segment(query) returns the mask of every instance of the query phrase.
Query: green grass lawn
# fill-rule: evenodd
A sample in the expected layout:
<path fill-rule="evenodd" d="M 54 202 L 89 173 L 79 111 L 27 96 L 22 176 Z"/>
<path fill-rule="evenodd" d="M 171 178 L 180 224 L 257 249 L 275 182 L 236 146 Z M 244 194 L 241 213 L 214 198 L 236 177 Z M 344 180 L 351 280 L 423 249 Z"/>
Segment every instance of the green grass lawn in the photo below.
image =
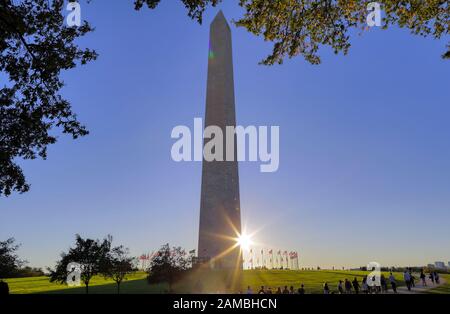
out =
<path fill-rule="evenodd" d="M 303 283 L 307 293 L 323 293 L 323 284 L 327 282 L 331 291 L 337 291 L 337 287 L 339 280 L 349 279 L 351 281 L 356 277 L 360 283 L 364 276 L 368 275 L 371 272 L 359 271 L 333 271 L 329 270 L 311 271 L 270 270 L 247 270 L 243 272 L 241 288 L 242 293 L 246 291 L 248 286 L 252 287 L 255 294 L 261 286 L 270 287 L 274 293 L 279 286 L 282 290 L 284 286 L 292 286 L 297 290 Z M 218 271 L 203 274 L 193 274 L 190 279 L 189 276 L 179 284 L 174 286 L 174 290 L 178 292 L 187 293 L 191 291 L 195 291 L 196 283 L 201 280 L 204 292 L 216 292 L 213 287 L 220 287 L 222 283 L 226 282 L 225 275 Z M 402 280 L 403 276 L 402 273 L 394 273 L 399 286 L 404 285 Z M 390 273 L 384 273 L 387 279 Z M 226 290 L 218 288 L 219 292 Z"/>
<path fill-rule="evenodd" d="M 324 282 L 328 282 L 330 289 L 336 290 L 338 281 L 347 278 L 352 281 L 356 276 L 359 281 L 369 272 L 357 271 L 329 271 L 325 270 L 317 271 L 262 270 L 248 270 L 243 272 L 241 290 L 246 291 L 246 286 L 251 286 L 255 293 L 261 285 L 271 288 L 275 292 L 278 287 L 293 286 L 297 289 L 303 282 L 307 293 L 322 293 L 322 287 Z M 11 293 L 18 294 L 40 293 L 53 294 L 57 293 L 82 294 L 86 292 L 84 286 L 78 287 L 70 287 L 56 283 L 50 283 L 47 277 L 26 277 L 28 278 L 7 279 Z M 201 274 L 193 274 L 189 276 L 184 280 L 173 287 L 176 293 L 189 293 L 193 291 L 196 284 L 201 281 L 204 292 L 224 292 L 220 289 L 216 289 L 224 282 L 223 272 L 218 271 Z M 149 285 L 145 278 L 147 273 L 139 272 L 130 276 L 121 286 L 121 293 L 145 294 L 154 293 L 163 293 L 167 291 L 169 287 L 165 284 L 155 285 Z M 91 281 L 89 289 L 89 294 L 96 294 L 100 293 L 105 294 L 116 293 L 117 285 L 112 281 L 96 275 Z M 450 285 L 445 288 L 437 287 L 436 293 L 450 293 Z M 395 273 L 398 283 L 402 285 L 402 273 Z M 450 282 L 449 277 L 446 282 Z M 386 278 L 389 274 L 385 273 Z"/>
<path fill-rule="evenodd" d="M 246 287 L 249 285 L 254 289 L 262 285 L 270 287 L 275 292 L 278 287 L 292 286 L 296 289 L 303 283 L 308 294 L 309 293 L 323 293 L 323 283 L 327 281 L 329 286 L 332 291 L 337 291 L 337 287 L 339 280 L 343 280 L 347 279 L 351 281 L 356 277 L 360 283 L 364 276 L 371 272 L 359 271 L 329 271 L 325 270 L 317 271 L 292 271 L 268 270 L 266 271 L 252 271 L 244 275 L 243 286 Z M 402 284 L 401 279 L 403 274 L 399 273 L 395 273 L 394 276 L 396 277 L 398 284 Z M 389 274 L 384 272 L 385 277 L 388 278 Z"/>
<path fill-rule="evenodd" d="M 41 277 L 32 277 L 7 279 L 10 288 L 10 292 L 14 294 L 49 293 L 48 294 L 54 293 L 85 294 L 85 286 L 77 287 L 69 287 L 65 284 L 53 283 L 50 282 L 48 277 L 43 276 Z M 165 285 L 155 285 L 151 286 L 146 283 L 146 273 L 142 272 L 138 272 L 127 277 L 129 278 L 121 284 L 121 292 L 126 293 L 157 293 L 166 289 Z M 95 294 L 96 293 L 116 293 L 117 289 L 116 283 L 109 279 L 106 279 L 100 276 L 96 276 L 92 278 L 89 287 L 89 293 Z"/>

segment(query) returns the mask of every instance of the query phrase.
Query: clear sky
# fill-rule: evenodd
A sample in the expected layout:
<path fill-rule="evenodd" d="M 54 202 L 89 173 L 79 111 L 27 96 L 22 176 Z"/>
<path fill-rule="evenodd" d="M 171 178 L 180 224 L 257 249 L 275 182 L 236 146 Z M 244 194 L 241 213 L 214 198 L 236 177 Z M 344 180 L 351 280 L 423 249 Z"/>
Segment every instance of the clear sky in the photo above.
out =
<path fill-rule="evenodd" d="M 258 163 L 240 163 L 241 204 L 243 220 L 250 231 L 264 227 L 254 238 L 269 248 L 299 251 L 301 266 L 359 266 L 375 260 L 383 265 L 425 264 L 437 260 L 450 261 L 450 122 L 450 63 L 441 59 L 447 38 L 440 41 L 412 36 L 407 30 L 391 29 L 386 31 L 374 29 L 352 38 L 353 45 L 348 56 L 336 56 L 328 49 L 322 49 L 323 64 L 316 66 L 310 65 L 300 57 L 286 61 L 282 66 L 264 67 L 257 63 L 270 52 L 272 45 L 232 25 L 237 119 L 240 125 L 280 125 L 280 169 L 274 173 L 260 173 Z M 179 1 L 165 1 L 155 10 L 134 11 L 132 1 L 96 1 L 82 7 L 82 17 L 96 26 L 96 31 L 80 41 L 80 45 L 95 48 L 100 54 L 98 61 L 63 74 L 66 84 L 63 93 L 71 102 L 81 121 L 87 125 L 92 134 L 76 142 L 62 135 L 58 143 L 50 147 L 47 161 L 40 160 L 21 162 L 32 188 L 29 193 L 0 199 L 0 240 L 13 236 L 22 244 L 19 254 L 34 266 L 53 265 L 60 253 L 74 243 L 74 234 L 100 239 L 112 233 L 115 243 L 127 245 L 135 256 L 153 250 L 167 242 L 193 250 L 197 245 L 201 174 L 201 162 L 177 163 L 171 160 L 170 150 L 174 141 L 170 136 L 172 128 L 181 124 L 192 126 L 194 117 L 204 117 L 209 25 L 219 8 L 207 10 L 202 26 L 190 20 Z M 243 14 L 236 1 L 225 1 L 220 7 L 228 19 L 238 18 Z"/>

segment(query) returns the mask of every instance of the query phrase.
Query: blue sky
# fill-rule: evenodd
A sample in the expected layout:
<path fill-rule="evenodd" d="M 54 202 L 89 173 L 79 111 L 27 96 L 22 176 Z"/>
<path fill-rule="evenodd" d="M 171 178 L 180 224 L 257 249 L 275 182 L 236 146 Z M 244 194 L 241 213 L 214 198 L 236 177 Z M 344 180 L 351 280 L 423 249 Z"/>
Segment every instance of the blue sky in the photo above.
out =
<path fill-rule="evenodd" d="M 347 56 L 335 55 L 327 48 L 320 50 L 323 61 L 319 66 L 310 65 L 300 57 L 288 60 L 281 66 L 265 67 L 258 64 L 270 51 L 272 45 L 232 25 L 237 119 L 240 125 L 280 125 L 280 169 L 274 173 L 260 173 L 258 163 L 240 163 L 241 204 L 243 220 L 250 231 L 264 227 L 254 238 L 272 248 L 299 251 L 301 266 L 359 266 L 375 260 L 383 265 L 425 264 L 437 260 L 450 261 L 450 185 L 449 62 L 441 59 L 447 41 L 411 36 L 408 31 L 394 28 L 386 31 L 374 29 L 352 38 L 352 48 Z M 170 157 L 172 128 L 182 124 L 192 126 L 194 117 L 204 117 L 209 25 L 219 8 L 207 10 L 202 26 L 190 20 L 183 6 L 176 1 L 166 1 L 155 10 L 134 11 L 132 1 L 98 1 L 82 6 L 82 17 L 96 26 L 96 31 L 80 41 L 80 45 L 97 49 L 100 55 L 98 61 L 63 74 L 66 85 L 63 92 L 91 133 L 88 137 L 75 141 L 63 136 L 49 150 L 48 159 L 21 162 L 32 188 L 31 192 L 0 199 L 0 240 L 13 236 L 22 244 L 19 254 L 34 266 L 53 265 L 61 252 L 73 244 L 75 233 L 98 239 L 112 233 L 116 244 L 124 244 L 136 255 L 153 250 L 167 242 L 191 249 L 197 246 L 201 174 L 201 162 L 175 163 Z M 238 19 L 243 12 L 233 1 L 225 1 L 220 7 L 228 19 Z"/>

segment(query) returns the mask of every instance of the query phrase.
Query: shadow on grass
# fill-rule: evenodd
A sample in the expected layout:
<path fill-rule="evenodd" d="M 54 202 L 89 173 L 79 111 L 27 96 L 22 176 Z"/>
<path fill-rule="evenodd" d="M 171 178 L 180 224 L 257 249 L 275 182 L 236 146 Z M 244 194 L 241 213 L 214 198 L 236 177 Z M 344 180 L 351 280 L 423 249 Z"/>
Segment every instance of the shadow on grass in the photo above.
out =
<path fill-rule="evenodd" d="M 137 279 L 123 282 L 120 288 L 120 294 L 157 294 L 166 293 L 169 287 L 165 284 L 149 285 L 146 279 Z M 117 294 L 117 284 L 113 283 L 108 283 L 108 284 L 89 286 L 89 294 Z M 69 288 L 65 287 L 58 290 L 54 290 L 42 292 L 36 292 L 32 294 L 86 294 L 86 290 L 84 285 L 83 285 L 79 287 Z"/>
<path fill-rule="evenodd" d="M 223 272 L 217 271 L 213 272 L 190 272 L 181 280 L 173 285 L 172 289 L 173 289 L 172 293 L 192 293 L 193 291 L 201 293 L 213 291 L 215 292 L 224 291 L 223 283 L 225 276 Z M 159 294 L 168 293 L 169 287 L 167 283 L 157 284 L 149 284 L 146 278 L 124 281 L 121 285 L 120 294 Z M 89 294 L 117 294 L 117 285 L 114 283 L 107 283 L 103 284 L 96 284 L 92 286 L 89 286 Z M 79 287 L 69 288 L 66 286 L 62 286 L 61 289 L 57 289 L 39 292 L 35 292 L 32 294 L 86 294 L 86 290 L 84 285 Z M 197 291 L 199 282 L 201 281 L 202 291 Z"/>

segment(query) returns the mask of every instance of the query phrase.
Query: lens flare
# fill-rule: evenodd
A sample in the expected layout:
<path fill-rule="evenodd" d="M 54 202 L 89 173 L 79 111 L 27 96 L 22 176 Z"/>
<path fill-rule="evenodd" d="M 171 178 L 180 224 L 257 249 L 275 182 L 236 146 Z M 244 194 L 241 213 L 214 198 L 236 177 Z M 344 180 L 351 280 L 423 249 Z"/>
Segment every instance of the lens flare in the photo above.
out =
<path fill-rule="evenodd" d="M 246 234 L 241 234 L 237 239 L 237 243 L 241 248 L 243 250 L 249 250 L 251 246 L 253 243 L 250 236 Z"/>

